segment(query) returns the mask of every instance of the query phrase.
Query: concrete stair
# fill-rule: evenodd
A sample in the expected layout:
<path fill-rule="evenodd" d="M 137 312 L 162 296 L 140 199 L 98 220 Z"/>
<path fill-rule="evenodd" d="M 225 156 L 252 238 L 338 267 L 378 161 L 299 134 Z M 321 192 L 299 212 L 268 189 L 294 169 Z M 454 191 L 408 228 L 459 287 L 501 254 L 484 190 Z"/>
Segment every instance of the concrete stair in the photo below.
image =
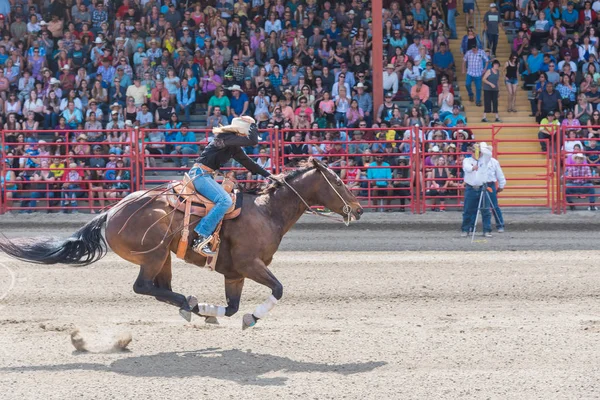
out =
<path fill-rule="evenodd" d="M 517 112 L 508 113 L 508 99 L 503 75 L 500 81 L 499 112 L 502 123 L 494 123 L 494 114 L 487 114 L 488 123 L 481 122 L 484 107 L 477 107 L 474 102 L 469 101 L 466 89 L 466 76 L 462 72 L 462 56 L 460 52 L 461 38 L 468 33 L 463 20 L 457 22 L 457 29 L 458 39 L 450 41 L 450 48 L 455 58 L 457 69 L 457 83 L 462 94 L 465 115 L 471 128 L 477 140 L 491 142 L 493 135 L 496 140 L 496 156 L 500 162 L 508 181 L 507 189 L 500 195 L 500 205 L 505 206 L 516 206 L 520 205 L 537 206 L 544 205 L 549 194 L 548 175 L 553 179 L 552 169 L 546 155 L 541 153 L 539 143 L 533 142 L 514 142 L 518 140 L 526 140 L 537 139 L 538 128 L 534 118 L 530 116 L 531 110 L 527 92 L 519 87 L 517 96 L 516 105 Z M 511 53 L 511 45 L 503 29 L 501 29 L 496 55 L 503 68 Z M 532 127 L 511 127 L 511 124 L 530 124 Z M 487 9 L 483 8 L 481 18 Z M 458 8 L 462 10 L 460 3 Z"/>

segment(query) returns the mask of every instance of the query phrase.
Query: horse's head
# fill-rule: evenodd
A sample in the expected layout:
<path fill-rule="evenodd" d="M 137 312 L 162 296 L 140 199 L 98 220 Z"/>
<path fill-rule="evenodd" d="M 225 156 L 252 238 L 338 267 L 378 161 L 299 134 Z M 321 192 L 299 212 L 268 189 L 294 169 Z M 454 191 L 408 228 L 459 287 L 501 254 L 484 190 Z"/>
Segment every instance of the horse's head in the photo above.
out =
<path fill-rule="evenodd" d="M 314 200 L 319 204 L 342 216 L 347 223 L 353 220 L 358 220 L 363 213 L 363 209 L 355 195 L 351 192 L 339 177 L 330 169 L 324 164 L 318 160 L 311 157 L 308 163 L 315 167 L 317 172 L 320 176 L 321 180 Z"/>

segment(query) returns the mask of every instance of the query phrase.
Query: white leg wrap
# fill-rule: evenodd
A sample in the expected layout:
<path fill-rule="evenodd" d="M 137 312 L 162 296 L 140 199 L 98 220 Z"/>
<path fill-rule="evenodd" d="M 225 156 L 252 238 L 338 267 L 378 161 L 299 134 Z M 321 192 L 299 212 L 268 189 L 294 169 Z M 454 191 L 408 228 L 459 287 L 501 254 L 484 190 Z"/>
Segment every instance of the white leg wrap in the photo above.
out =
<path fill-rule="evenodd" d="M 268 312 L 274 308 L 278 301 L 273 295 L 270 295 L 268 299 L 262 304 L 258 306 L 253 314 L 255 317 L 260 319 L 265 317 L 268 313 Z"/>
<path fill-rule="evenodd" d="M 199 314 L 206 316 L 219 317 L 223 317 L 225 314 L 226 308 L 222 306 L 217 306 L 209 304 L 204 303 L 202 304 L 198 304 L 199 312 Z"/>

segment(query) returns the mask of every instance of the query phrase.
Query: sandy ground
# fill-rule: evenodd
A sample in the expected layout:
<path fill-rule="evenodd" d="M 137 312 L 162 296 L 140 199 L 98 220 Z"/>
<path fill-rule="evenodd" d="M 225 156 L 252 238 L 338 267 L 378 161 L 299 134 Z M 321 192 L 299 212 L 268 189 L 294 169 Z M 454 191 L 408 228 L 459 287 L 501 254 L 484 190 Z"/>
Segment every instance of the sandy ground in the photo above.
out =
<path fill-rule="evenodd" d="M 268 290 L 250 282 L 245 286 L 240 313 L 216 326 L 209 326 L 197 317 L 187 324 L 172 307 L 133 293 L 131 287 L 138 269 L 111 254 L 90 267 L 38 266 L 0 257 L 0 399 L 162 399 L 166 398 L 235 399 L 297 398 L 306 399 L 509 399 L 600 398 L 600 316 L 598 283 L 600 279 L 597 227 L 549 217 L 546 224 L 534 224 L 536 217 L 514 215 L 508 233 L 472 243 L 457 236 L 456 215 L 424 223 L 411 217 L 374 217 L 343 231 L 338 226 L 301 224 L 285 238 L 271 268 L 284 285 L 284 298 L 267 318 L 248 331 L 241 331 L 241 317 L 267 298 Z M 173 288 L 185 294 L 196 294 L 201 302 L 224 303 L 222 276 L 176 261 Z M 65 235 L 73 229 L 68 221 L 50 228 L 31 218 L 28 231 L 9 219 L 0 224 L 0 230 L 10 236 L 37 233 Z M 128 331 L 133 337 L 129 352 L 105 353 L 113 336 Z M 68 334 L 77 326 L 95 354 L 75 352 Z"/>

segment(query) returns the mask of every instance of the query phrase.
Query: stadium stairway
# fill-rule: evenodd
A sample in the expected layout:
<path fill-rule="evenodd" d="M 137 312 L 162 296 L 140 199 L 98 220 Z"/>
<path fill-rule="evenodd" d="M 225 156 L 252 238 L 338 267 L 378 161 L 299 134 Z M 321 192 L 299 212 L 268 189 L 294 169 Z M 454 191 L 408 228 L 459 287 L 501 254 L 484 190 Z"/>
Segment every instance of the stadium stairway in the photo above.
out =
<path fill-rule="evenodd" d="M 497 157 L 501 164 L 509 182 L 507 190 L 501 195 L 500 205 L 538 205 L 542 203 L 541 197 L 548 196 L 546 178 L 551 171 L 545 155 L 533 153 L 540 152 L 540 144 L 533 142 L 517 142 L 513 140 L 532 139 L 537 139 L 538 127 L 510 127 L 511 124 L 535 125 L 535 120 L 530 116 L 531 110 L 527 92 L 519 87 L 517 92 L 516 113 L 507 113 L 508 103 L 507 93 L 502 76 L 500 89 L 499 106 L 499 112 L 502 123 L 495 123 Z M 479 107 L 469 101 L 466 91 L 466 76 L 462 72 L 462 56 L 460 52 L 461 40 L 467 33 L 463 12 L 457 19 L 457 34 L 459 39 L 450 41 L 450 48 L 455 58 L 457 74 L 456 79 L 462 93 L 464 112 L 468 122 L 468 126 L 472 127 L 477 140 L 492 142 L 492 122 L 488 123 L 481 122 L 483 110 L 483 106 Z M 504 30 L 500 29 L 499 41 L 496 53 L 497 58 L 501 63 L 502 69 L 511 52 L 511 44 Z M 494 115 L 488 113 L 488 121 L 494 121 Z M 462 12 L 462 0 L 457 8 Z M 482 10 L 482 17 L 487 10 Z"/>

